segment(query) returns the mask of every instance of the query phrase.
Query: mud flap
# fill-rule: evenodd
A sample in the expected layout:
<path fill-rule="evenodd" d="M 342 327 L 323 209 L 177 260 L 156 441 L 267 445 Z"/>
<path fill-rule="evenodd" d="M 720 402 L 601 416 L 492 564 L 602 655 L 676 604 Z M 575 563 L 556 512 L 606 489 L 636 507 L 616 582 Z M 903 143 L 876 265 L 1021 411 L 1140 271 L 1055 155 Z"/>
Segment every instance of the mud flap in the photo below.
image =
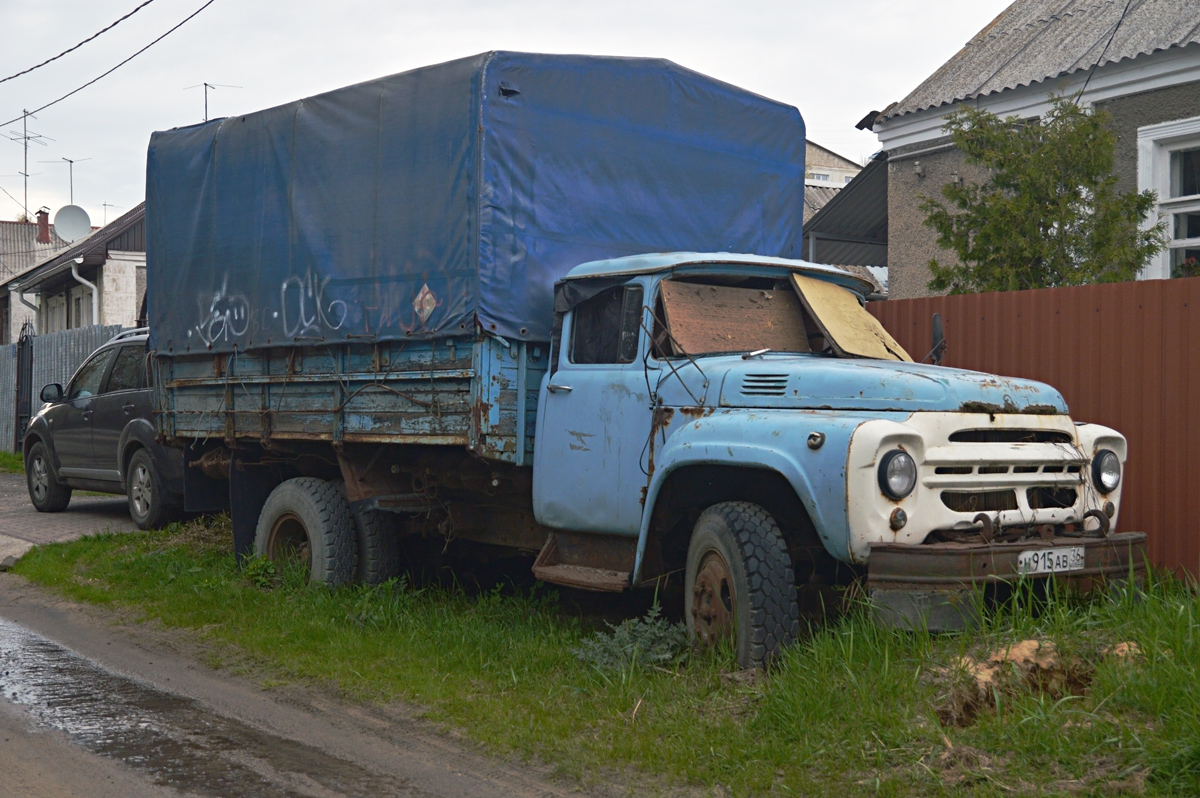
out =
<path fill-rule="evenodd" d="M 1140 585 L 1146 576 L 1146 535 L 1137 531 L 1098 537 L 1057 536 L 1049 540 L 1039 539 L 989 544 L 952 542 L 916 545 L 871 543 L 867 587 L 875 622 L 891 628 L 925 628 L 935 632 L 963 630 L 977 626 L 983 605 L 981 588 L 997 585 L 1015 585 L 1021 580 L 1059 578 L 1086 590 L 1131 579 Z M 1049 573 L 1027 574 L 1018 564 L 1023 554 L 1055 552 L 1082 548 L 1082 563 L 1072 563 L 1071 569 Z"/>

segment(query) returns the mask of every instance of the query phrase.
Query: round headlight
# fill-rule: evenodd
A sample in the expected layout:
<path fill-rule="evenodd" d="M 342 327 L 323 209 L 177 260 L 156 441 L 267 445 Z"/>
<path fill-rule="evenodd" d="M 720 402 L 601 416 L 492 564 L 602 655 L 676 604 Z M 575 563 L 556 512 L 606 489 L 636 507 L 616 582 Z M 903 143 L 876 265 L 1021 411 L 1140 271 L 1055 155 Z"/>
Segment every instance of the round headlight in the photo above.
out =
<path fill-rule="evenodd" d="M 1103 493 L 1110 493 L 1118 487 L 1121 477 L 1121 466 L 1119 458 L 1116 453 L 1110 450 L 1101 450 L 1094 458 L 1092 465 L 1093 484 Z"/>
<path fill-rule="evenodd" d="M 907 496 L 915 489 L 917 480 L 917 468 L 915 462 L 911 456 L 902 450 L 892 450 L 883 456 L 880 463 L 878 476 L 880 487 L 885 494 L 893 499 L 902 499 Z"/>

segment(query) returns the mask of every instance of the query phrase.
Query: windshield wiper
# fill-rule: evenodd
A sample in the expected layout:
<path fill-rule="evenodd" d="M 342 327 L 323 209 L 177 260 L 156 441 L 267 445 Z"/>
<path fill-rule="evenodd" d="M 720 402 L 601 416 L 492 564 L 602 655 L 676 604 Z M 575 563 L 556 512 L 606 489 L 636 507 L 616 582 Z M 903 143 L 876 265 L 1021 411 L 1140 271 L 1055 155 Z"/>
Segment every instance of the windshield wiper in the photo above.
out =
<path fill-rule="evenodd" d="M 745 353 L 741 356 L 743 360 L 748 360 L 753 358 L 760 357 L 772 351 L 769 347 L 764 349 L 756 350 Z"/>

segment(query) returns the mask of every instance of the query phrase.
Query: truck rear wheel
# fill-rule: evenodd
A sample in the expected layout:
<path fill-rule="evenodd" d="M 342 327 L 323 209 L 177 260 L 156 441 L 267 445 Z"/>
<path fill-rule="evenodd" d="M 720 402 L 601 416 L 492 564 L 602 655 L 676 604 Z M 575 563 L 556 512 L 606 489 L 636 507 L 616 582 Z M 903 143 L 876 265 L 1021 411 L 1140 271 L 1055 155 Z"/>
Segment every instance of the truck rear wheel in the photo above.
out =
<path fill-rule="evenodd" d="M 316 478 L 302 477 L 288 480 L 277 486 L 267 498 L 257 524 L 255 539 L 255 553 L 277 562 L 294 559 L 308 566 L 310 581 L 332 587 L 338 587 L 354 582 L 358 569 L 357 537 L 350 507 L 346 500 L 332 483 Z"/>
<path fill-rule="evenodd" d="M 368 585 L 380 584 L 401 574 L 404 564 L 397 515 L 379 510 L 358 510 L 351 507 L 356 531 L 358 558 L 358 579 Z M 342 496 L 346 496 L 344 479 L 337 479 L 333 483 Z"/>
<path fill-rule="evenodd" d="M 799 635 L 799 620 L 794 576 L 785 542 L 773 518 L 760 506 L 745 502 L 726 502 L 710 507 L 702 513 L 694 529 L 689 546 L 685 579 L 685 617 L 690 639 L 698 646 L 714 646 L 729 639 L 735 648 L 739 665 L 745 668 L 764 667 Z"/>

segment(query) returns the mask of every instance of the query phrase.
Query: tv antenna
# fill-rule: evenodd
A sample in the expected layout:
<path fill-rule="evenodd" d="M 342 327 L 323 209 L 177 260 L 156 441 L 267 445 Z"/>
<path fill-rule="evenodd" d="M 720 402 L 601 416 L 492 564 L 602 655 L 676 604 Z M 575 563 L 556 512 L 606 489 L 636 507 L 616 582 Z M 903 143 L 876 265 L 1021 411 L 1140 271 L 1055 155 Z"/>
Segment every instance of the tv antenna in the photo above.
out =
<path fill-rule="evenodd" d="M 10 130 L 9 140 L 22 142 L 24 149 L 24 170 L 20 173 L 24 180 L 24 201 L 23 206 L 26 218 L 29 219 L 28 204 L 28 178 L 32 175 L 28 174 L 28 153 L 30 144 L 36 144 L 42 146 L 48 146 L 46 142 L 55 140 L 46 136 L 29 131 L 27 123 L 29 118 L 37 119 L 27 111 L 23 109 L 22 119 L 22 130 L 19 134 L 16 130 Z"/>
<path fill-rule="evenodd" d="M 101 204 L 104 209 L 104 225 L 107 226 L 107 208 L 111 207 L 116 208 L 121 207 L 110 203 L 105 202 Z"/>
<path fill-rule="evenodd" d="M 183 90 L 188 90 L 200 87 L 204 88 L 204 122 L 208 122 L 208 93 L 210 89 L 215 90 L 219 88 L 231 88 L 240 89 L 245 87 L 239 86 L 223 84 L 210 84 L 205 82 L 187 87 Z"/>
<path fill-rule="evenodd" d="M 69 166 L 70 200 L 70 204 L 74 205 L 73 196 L 73 167 L 74 163 L 89 160 L 92 158 L 76 159 L 70 159 L 62 156 L 61 161 L 67 162 Z M 56 164 L 61 162 L 59 161 L 39 161 L 39 163 L 47 163 Z"/>

